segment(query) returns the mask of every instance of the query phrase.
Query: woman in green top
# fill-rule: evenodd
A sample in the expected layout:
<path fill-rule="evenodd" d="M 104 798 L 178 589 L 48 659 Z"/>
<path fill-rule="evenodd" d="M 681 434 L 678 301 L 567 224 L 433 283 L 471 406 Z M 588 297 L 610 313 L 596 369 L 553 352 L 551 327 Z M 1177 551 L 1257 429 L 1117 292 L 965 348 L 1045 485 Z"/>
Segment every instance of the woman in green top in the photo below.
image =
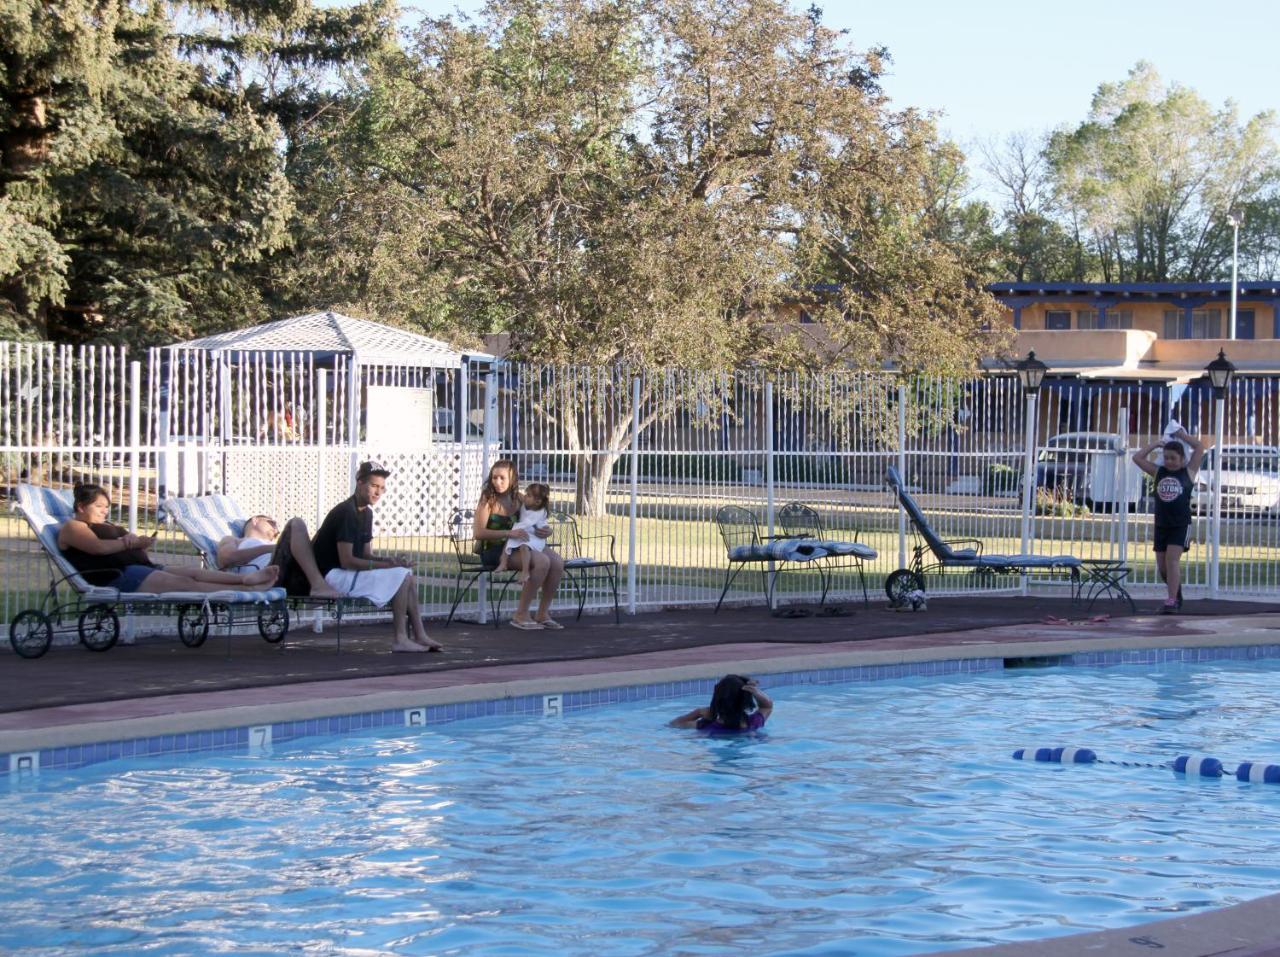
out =
<path fill-rule="evenodd" d="M 521 502 L 517 469 L 511 460 L 499 460 L 492 465 L 474 514 L 473 537 L 482 548 L 481 557 L 486 568 L 496 569 L 500 561 L 504 545 L 510 539 L 527 540 L 529 533 L 513 527 Z M 560 630 L 564 627 L 550 617 L 550 607 L 563 574 L 563 560 L 552 548 L 539 552 L 530 552 L 529 578 L 523 585 L 511 624 L 522 630 Z M 536 613 L 531 618 L 530 609 L 534 595 L 541 593 Z M 533 532 L 543 538 L 551 534 L 550 529 Z"/>

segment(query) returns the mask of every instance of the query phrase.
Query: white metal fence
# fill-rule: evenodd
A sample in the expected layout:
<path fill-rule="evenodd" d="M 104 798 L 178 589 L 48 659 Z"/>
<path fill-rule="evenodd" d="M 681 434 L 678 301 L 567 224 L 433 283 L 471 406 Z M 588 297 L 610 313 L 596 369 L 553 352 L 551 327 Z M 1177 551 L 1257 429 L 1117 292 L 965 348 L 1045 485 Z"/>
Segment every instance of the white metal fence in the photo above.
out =
<path fill-rule="evenodd" d="M 352 356 L 159 349 L 136 355 L 124 349 L 4 342 L 0 347 L 0 461 L 9 490 L 20 480 L 66 488 L 76 481 L 96 481 L 111 491 L 118 522 L 148 532 L 158 528 L 164 561 L 197 561 L 194 550 L 164 520 L 158 505 L 165 495 L 228 494 L 248 512 L 302 517 L 314 528 L 330 506 L 349 494 L 355 463 L 376 457 L 394 471 L 377 513 L 378 547 L 413 554 L 425 604 L 440 614 L 452 599 L 456 564 L 447 534 L 453 509 L 474 507 L 486 468 L 500 457 L 513 459 L 524 483 L 543 480 L 553 487 L 553 504 L 573 514 L 584 535 L 613 535 L 625 604 L 634 609 L 714 603 L 724 580 L 725 552 L 714 521 L 717 509 L 731 503 L 756 511 L 764 534 L 776 534 L 779 509 L 793 500 L 817 509 L 832 537 L 856 537 L 880 552 L 869 568 L 872 589 L 908 560 L 915 540 L 882 479 L 887 466 L 896 463 L 943 538 L 981 540 L 989 550 L 1125 560 L 1138 587 L 1155 585 L 1147 485 L 1119 449 L 1134 449 L 1158 435 L 1171 412 L 1193 431 L 1214 432 L 1214 405 L 1203 387 L 1065 380 L 1052 384 L 1030 406 L 1013 377 L 916 378 L 848 373 L 767 375 L 763 372 L 544 367 L 510 364 L 448 368 L 359 364 Z M 1215 546 L 1212 483 L 1198 494 L 1197 545 L 1188 560 L 1188 588 L 1244 597 L 1280 595 L 1276 547 L 1280 501 L 1276 380 L 1249 377 L 1234 384 L 1222 414 L 1223 511 Z M 48 584 L 47 566 L 24 523 L 9 515 L 3 540 L 3 616 L 8 620 Z M 952 573 L 928 583 L 931 591 L 1022 590 L 1023 580 Z M 816 595 L 816 575 L 784 575 L 782 599 Z M 1035 496 L 1025 508 L 1027 410 L 1032 411 Z M 835 584 L 838 598 L 861 597 L 855 575 L 846 572 Z M 602 608 L 612 599 L 597 587 L 589 605 Z M 756 580 L 747 577 L 731 597 L 747 597 Z"/>

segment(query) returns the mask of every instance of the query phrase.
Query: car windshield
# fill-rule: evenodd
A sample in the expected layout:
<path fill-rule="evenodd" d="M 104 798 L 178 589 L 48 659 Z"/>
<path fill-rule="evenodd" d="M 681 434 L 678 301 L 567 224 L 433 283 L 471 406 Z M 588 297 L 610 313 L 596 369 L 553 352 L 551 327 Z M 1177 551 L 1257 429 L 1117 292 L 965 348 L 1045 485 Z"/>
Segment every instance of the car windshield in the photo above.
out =
<path fill-rule="evenodd" d="M 1063 437 L 1051 439 L 1047 446 L 1051 448 L 1056 448 L 1080 450 L 1112 450 L 1114 446 L 1114 441 L 1111 437 L 1102 435 L 1084 435 L 1073 437 Z"/>
<path fill-rule="evenodd" d="M 1086 453 L 1080 450 L 1071 450 L 1048 448 L 1040 451 L 1038 458 L 1040 462 L 1073 464 L 1085 462 Z"/>
<path fill-rule="evenodd" d="M 1038 459 L 1042 462 L 1061 462 L 1074 463 L 1083 461 L 1090 452 L 1114 452 L 1115 448 L 1112 439 L 1106 436 L 1079 436 L 1078 437 L 1051 438 L 1045 447 L 1039 454 Z"/>
<path fill-rule="evenodd" d="M 1228 452 L 1224 455 L 1222 467 L 1224 471 L 1253 472 L 1275 475 L 1280 473 L 1280 455 L 1270 452 Z"/>

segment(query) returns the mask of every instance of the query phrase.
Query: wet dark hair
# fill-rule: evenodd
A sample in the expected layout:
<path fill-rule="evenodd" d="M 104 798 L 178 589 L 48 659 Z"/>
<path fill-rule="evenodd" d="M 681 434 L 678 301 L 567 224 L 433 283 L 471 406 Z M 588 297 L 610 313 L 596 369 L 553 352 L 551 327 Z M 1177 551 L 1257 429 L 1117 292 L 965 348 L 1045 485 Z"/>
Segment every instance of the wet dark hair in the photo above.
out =
<path fill-rule="evenodd" d="M 741 727 L 747 714 L 756 709 L 756 701 L 750 691 L 745 690 L 745 686 L 750 679 L 744 676 L 728 674 L 718 682 L 713 690 L 710 708 L 713 720 L 725 728 L 736 729 Z"/>
<path fill-rule="evenodd" d="M 1186 452 L 1181 442 L 1175 440 L 1167 442 L 1163 445 L 1162 450 L 1165 453 L 1176 453 L 1185 460 L 1186 458 Z"/>
<path fill-rule="evenodd" d="M 106 497 L 109 506 L 111 501 L 109 494 L 101 485 L 89 483 L 75 484 L 73 491 L 73 508 L 79 509 L 92 505 L 99 496 Z"/>
<path fill-rule="evenodd" d="M 480 503 L 492 505 L 497 502 L 499 495 L 493 487 L 491 479 L 493 471 L 501 467 L 508 471 L 511 479 L 508 491 L 512 496 L 515 502 L 519 503 L 519 480 L 518 471 L 514 462 L 508 459 L 501 459 L 496 461 L 491 465 L 480 495 Z"/>

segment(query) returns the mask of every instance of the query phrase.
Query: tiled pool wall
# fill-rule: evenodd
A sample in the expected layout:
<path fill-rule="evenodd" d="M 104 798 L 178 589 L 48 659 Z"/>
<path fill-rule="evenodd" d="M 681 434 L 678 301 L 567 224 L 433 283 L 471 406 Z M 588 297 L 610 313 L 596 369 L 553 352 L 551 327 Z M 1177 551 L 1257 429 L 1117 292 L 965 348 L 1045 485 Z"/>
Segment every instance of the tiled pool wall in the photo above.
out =
<path fill-rule="evenodd" d="M 311 736 L 334 735 L 374 728 L 416 728 L 487 716 L 554 717 L 620 703 L 709 696 L 718 678 L 713 677 L 567 692 L 551 692 L 483 700 L 412 707 L 86 744 L 0 755 L 0 777 L 18 777 L 44 770 L 74 769 L 118 759 L 223 752 L 253 753 L 274 745 Z M 1185 663 L 1280 658 L 1280 644 L 1093 651 L 1053 655 L 949 659 L 893 664 L 862 665 L 776 672 L 756 671 L 764 687 L 868 682 L 908 677 L 930 677 L 998 671 L 1007 669 L 1063 666 L 1096 667 L 1142 664 Z"/>

